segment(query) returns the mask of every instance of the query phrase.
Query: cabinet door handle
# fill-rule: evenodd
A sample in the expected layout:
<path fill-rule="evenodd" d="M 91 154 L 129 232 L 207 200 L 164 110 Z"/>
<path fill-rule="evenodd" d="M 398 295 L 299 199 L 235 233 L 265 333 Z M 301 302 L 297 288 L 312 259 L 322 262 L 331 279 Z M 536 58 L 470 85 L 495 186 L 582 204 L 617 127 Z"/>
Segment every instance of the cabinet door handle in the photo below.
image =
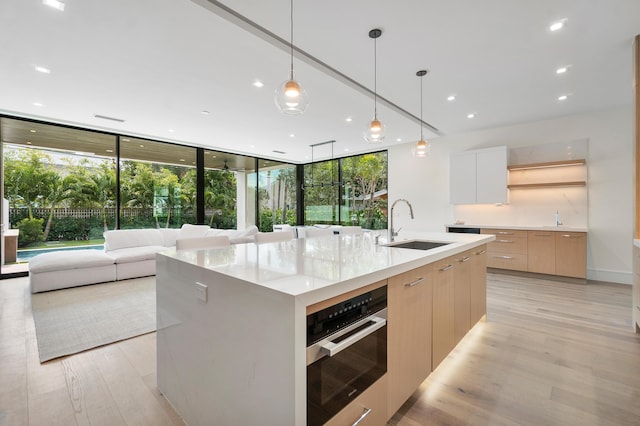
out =
<path fill-rule="evenodd" d="M 461 259 L 457 259 L 458 262 L 461 263 L 468 262 L 466 261 L 470 260 L 470 258 L 469 256 L 465 256 L 465 257 Z"/>
<path fill-rule="evenodd" d="M 512 240 L 496 240 L 497 243 L 514 243 L 514 241 Z"/>
<path fill-rule="evenodd" d="M 452 268 L 453 266 L 454 265 L 450 264 L 438 270 L 441 272 L 447 271 L 448 270 Z"/>
<path fill-rule="evenodd" d="M 576 236 L 568 234 L 563 234 L 562 237 L 567 238 L 580 238 L 580 236 Z"/>
<path fill-rule="evenodd" d="M 372 411 L 372 409 L 370 408 L 364 407 L 363 413 L 362 414 L 352 425 L 352 426 L 356 426 L 362 422 Z"/>
<path fill-rule="evenodd" d="M 487 250 L 481 250 L 483 251 L 475 252 L 475 255 L 481 255 L 487 252 L 485 251 Z"/>
<path fill-rule="evenodd" d="M 550 237 L 553 235 L 549 234 L 534 234 L 534 236 L 539 237 Z"/>
<path fill-rule="evenodd" d="M 504 235 L 513 235 L 513 232 L 509 232 L 501 231 L 499 232 L 497 232 L 497 234 Z"/>
<path fill-rule="evenodd" d="M 425 278 L 423 277 L 419 277 L 418 279 L 410 283 L 406 283 L 405 286 L 406 287 L 412 287 L 421 283 L 425 281 Z"/>
<path fill-rule="evenodd" d="M 512 259 L 515 257 L 509 256 L 495 256 L 496 258 L 503 259 Z"/>

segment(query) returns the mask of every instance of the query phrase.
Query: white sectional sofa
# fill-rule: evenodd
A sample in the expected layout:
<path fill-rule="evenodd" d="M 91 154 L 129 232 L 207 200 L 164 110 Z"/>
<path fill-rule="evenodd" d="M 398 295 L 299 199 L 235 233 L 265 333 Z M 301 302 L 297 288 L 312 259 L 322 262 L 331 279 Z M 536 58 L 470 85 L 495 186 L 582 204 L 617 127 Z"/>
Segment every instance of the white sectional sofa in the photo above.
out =
<path fill-rule="evenodd" d="M 223 230 L 213 229 L 205 225 L 193 225 L 185 224 L 179 229 L 133 229 L 104 231 L 104 251 L 92 250 L 56 251 L 35 256 L 29 263 L 30 288 L 32 293 L 47 291 L 76 286 L 154 275 L 156 271 L 156 253 L 174 248 L 178 239 L 223 235 L 228 236 L 231 244 L 253 242 L 258 231 L 257 227 L 252 226 L 245 230 Z"/>

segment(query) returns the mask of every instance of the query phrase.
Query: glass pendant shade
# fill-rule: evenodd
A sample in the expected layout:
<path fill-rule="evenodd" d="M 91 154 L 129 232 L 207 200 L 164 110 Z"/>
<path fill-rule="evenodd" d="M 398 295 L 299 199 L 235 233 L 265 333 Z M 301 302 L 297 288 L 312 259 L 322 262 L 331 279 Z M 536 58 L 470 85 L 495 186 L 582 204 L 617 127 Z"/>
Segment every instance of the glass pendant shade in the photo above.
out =
<path fill-rule="evenodd" d="M 303 114 L 306 110 L 308 106 L 308 97 L 306 91 L 298 82 L 293 79 L 293 74 L 290 79 L 281 83 L 278 87 L 275 94 L 275 103 L 281 113 L 292 115 L 296 115 Z"/>
<path fill-rule="evenodd" d="M 365 127 L 363 132 L 363 136 L 366 141 L 370 143 L 379 143 L 385 140 L 386 132 L 386 127 L 381 121 L 374 117 Z"/>
<path fill-rule="evenodd" d="M 431 146 L 426 140 L 422 139 L 418 141 L 414 147 L 413 152 L 414 156 L 418 158 L 424 158 L 430 156 Z"/>

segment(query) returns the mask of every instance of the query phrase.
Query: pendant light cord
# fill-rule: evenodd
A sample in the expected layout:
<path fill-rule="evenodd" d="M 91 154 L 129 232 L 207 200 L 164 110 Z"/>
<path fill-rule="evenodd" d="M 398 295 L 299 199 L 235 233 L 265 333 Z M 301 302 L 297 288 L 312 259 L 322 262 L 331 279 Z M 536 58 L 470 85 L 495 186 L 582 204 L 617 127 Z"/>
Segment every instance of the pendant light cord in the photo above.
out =
<path fill-rule="evenodd" d="M 423 120 L 423 77 L 425 76 L 421 76 L 420 79 L 420 92 L 421 90 L 420 99 L 420 140 L 423 140 L 423 124 L 422 126 Z"/>
<path fill-rule="evenodd" d="M 377 38 L 378 37 L 374 38 L 374 119 L 377 119 Z"/>
<path fill-rule="evenodd" d="M 291 0 L 290 3 L 290 36 L 291 34 L 290 41 L 290 57 L 291 61 L 290 80 L 294 80 L 293 56 L 293 40 L 294 36 L 293 19 L 293 0 Z"/>

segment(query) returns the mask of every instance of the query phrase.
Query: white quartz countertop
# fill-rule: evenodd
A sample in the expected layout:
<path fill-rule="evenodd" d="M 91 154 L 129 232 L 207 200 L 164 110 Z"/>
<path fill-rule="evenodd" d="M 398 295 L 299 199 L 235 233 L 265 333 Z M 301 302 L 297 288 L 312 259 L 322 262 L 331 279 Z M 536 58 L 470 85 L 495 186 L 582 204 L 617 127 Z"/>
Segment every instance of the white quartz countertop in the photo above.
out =
<path fill-rule="evenodd" d="M 447 224 L 446 227 L 451 228 L 472 228 L 495 229 L 527 230 L 540 231 L 547 231 L 570 232 L 588 232 L 587 228 L 578 227 L 560 226 L 533 226 L 511 225 L 490 225 L 468 224 Z"/>
<path fill-rule="evenodd" d="M 374 234 L 336 236 L 323 238 L 309 238 L 295 239 L 285 242 L 257 244 L 253 243 L 237 244 L 221 248 L 198 250 L 169 250 L 159 254 L 240 280 L 293 296 L 309 303 L 329 297 L 334 293 L 339 294 L 439 260 L 493 240 L 493 235 L 443 233 L 414 233 L 400 238 L 396 237 L 396 241 L 416 239 L 452 243 L 441 247 L 425 251 L 421 250 L 389 247 L 374 244 Z"/>

